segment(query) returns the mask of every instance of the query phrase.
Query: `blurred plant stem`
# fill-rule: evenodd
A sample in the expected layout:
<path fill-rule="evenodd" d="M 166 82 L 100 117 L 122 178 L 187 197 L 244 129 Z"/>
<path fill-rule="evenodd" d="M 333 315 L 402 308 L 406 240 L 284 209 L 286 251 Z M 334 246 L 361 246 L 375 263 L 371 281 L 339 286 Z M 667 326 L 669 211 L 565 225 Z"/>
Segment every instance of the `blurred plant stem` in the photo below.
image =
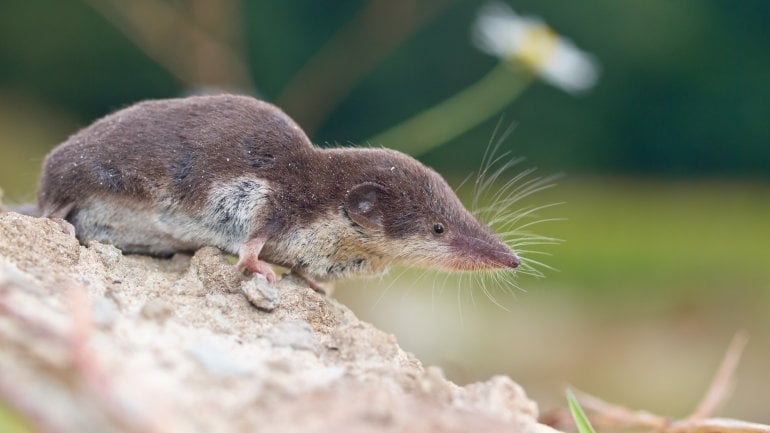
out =
<path fill-rule="evenodd" d="M 380 145 L 403 151 L 414 156 L 422 155 L 446 143 L 483 122 L 500 111 L 518 97 L 534 80 L 534 75 L 529 70 L 503 61 L 474 84 L 442 102 L 365 141 L 374 145 Z"/>
<path fill-rule="evenodd" d="M 307 62 L 295 75 L 276 99 L 276 103 L 296 120 L 310 136 L 350 92 L 356 84 L 411 35 L 456 0 L 436 0 L 428 2 L 417 0 L 371 0 L 348 22 L 331 37 Z"/>
<path fill-rule="evenodd" d="M 170 73 L 186 87 L 196 90 L 212 87 L 235 91 L 252 92 L 254 87 L 248 70 L 243 47 L 244 41 L 240 24 L 240 0 L 222 0 L 215 2 L 207 0 L 188 0 L 184 2 L 170 2 L 158 0 L 137 0 L 131 1 L 109 0 L 83 0 L 120 31 L 142 51 Z"/>

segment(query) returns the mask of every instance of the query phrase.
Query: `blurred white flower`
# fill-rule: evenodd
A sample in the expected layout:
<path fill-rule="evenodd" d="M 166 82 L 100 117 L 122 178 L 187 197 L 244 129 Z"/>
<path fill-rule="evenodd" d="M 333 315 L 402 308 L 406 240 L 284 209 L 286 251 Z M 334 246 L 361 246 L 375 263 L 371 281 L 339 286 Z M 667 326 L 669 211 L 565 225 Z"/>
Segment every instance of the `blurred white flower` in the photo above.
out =
<path fill-rule="evenodd" d="M 508 61 L 515 61 L 523 64 L 547 82 L 568 92 L 575 93 L 587 90 L 595 84 L 598 78 L 599 70 L 598 64 L 591 55 L 579 49 L 570 41 L 558 35 L 539 18 L 517 15 L 506 3 L 494 2 L 483 6 L 473 28 L 473 41 L 480 50 Z"/>

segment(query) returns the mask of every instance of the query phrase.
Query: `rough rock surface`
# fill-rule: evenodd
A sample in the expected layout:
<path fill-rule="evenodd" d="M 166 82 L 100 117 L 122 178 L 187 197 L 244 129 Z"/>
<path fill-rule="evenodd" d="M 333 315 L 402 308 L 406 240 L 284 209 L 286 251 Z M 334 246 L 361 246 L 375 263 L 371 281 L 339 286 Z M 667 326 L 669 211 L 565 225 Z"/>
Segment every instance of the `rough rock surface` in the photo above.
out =
<path fill-rule="evenodd" d="M 67 230 L 66 223 L 8 213 L 0 213 L 0 405 L 17 413 L 36 429 L 59 432 L 489 432 L 553 433 L 549 427 L 536 423 L 537 407 L 516 383 L 504 376 L 461 387 L 445 379 L 439 368 L 426 367 L 399 347 L 394 337 L 358 320 L 350 310 L 286 277 L 273 289 L 264 280 L 236 275 L 224 256 L 215 248 L 203 248 L 192 257 L 178 255 L 167 260 L 125 255 L 112 246 L 95 243 L 82 247 Z"/>

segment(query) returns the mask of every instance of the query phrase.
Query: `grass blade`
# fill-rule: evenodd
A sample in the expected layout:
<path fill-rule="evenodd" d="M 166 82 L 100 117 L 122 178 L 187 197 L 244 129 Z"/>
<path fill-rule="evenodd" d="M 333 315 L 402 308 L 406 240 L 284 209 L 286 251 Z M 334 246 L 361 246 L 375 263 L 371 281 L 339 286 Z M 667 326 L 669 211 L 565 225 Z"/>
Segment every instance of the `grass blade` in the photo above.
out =
<path fill-rule="evenodd" d="M 596 433 L 588 418 L 571 390 L 567 388 L 566 395 L 570 411 L 579 433 Z"/>

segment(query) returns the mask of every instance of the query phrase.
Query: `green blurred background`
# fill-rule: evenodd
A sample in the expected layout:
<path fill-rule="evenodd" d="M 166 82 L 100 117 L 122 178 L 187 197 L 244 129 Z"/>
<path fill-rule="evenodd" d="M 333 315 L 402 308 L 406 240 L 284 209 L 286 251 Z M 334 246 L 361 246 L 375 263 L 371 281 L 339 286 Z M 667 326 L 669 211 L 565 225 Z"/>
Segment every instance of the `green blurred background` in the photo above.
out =
<path fill-rule="evenodd" d="M 770 423 L 766 392 L 770 385 L 770 9 L 768 1 L 593 0 L 580 2 L 508 0 L 517 12 L 542 16 L 555 30 L 598 58 L 603 72 L 596 88 L 577 98 L 537 82 L 498 116 L 420 158 L 456 184 L 476 169 L 498 120 L 518 125 L 503 146 L 543 173 L 564 173 L 556 187 L 530 198 L 531 203 L 565 202 L 542 215 L 566 220 L 540 225 L 538 233 L 563 239 L 562 245 L 541 247 L 553 268 L 544 280 L 520 276 L 516 295 L 494 292 L 507 311 L 486 300 L 466 279 L 461 286 L 441 276 L 417 278 L 414 273 L 342 284 L 335 295 L 363 318 L 396 335 L 403 346 L 428 363 L 442 366 L 450 378 L 463 383 L 505 372 L 520 382 L 544 409 L 561 405 L 566 382 L 613 401 L 674 416 L 686 416 L 702 395 L 733 333 L 744 328 L 752 336 L 738 375 L 738 388 L 723 414 Z M 1 0 L 0 5 L 0 182 L 7 203 L 33 200 L 41 159 L 53 146 L 98 117 L 141 99 L 172 97 L 217 89 L 253 94 L 280 105 L 303 126 L 315 143 L 355 145 L 475 83 L 498 62 L 470 45 L 469 30 L 482 2 L 453 0 L 290 1 L 120 0 Z"/>

